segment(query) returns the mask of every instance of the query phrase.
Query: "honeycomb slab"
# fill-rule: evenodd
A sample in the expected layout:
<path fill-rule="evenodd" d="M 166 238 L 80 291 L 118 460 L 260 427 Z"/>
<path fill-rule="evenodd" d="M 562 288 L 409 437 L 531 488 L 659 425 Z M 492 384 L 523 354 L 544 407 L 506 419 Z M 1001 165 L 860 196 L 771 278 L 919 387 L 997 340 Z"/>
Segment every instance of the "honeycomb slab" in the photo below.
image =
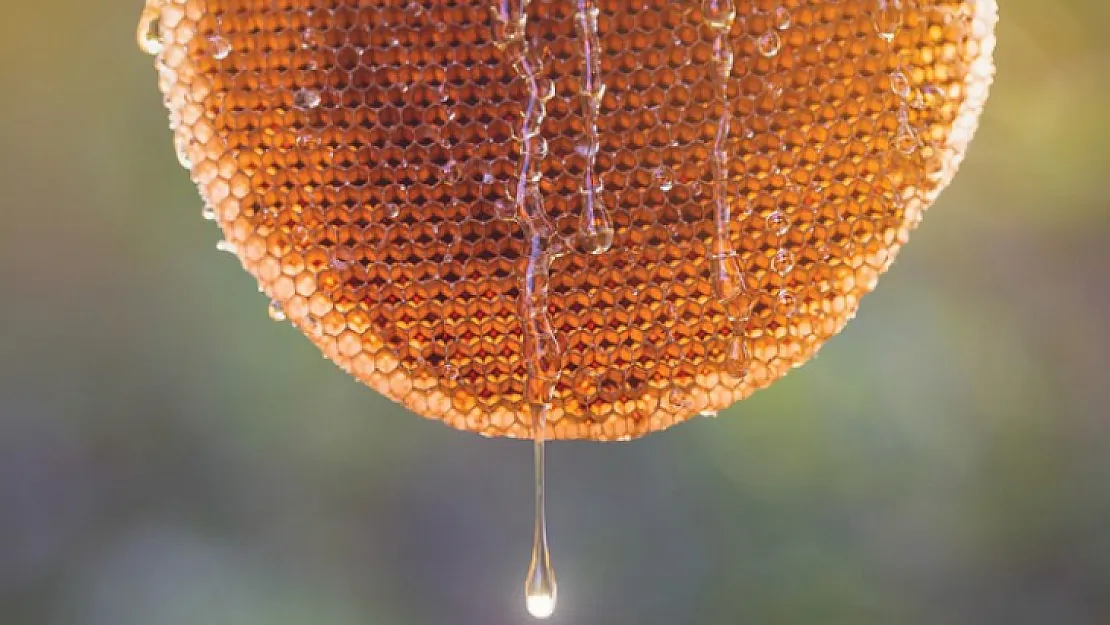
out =
<path fill-rule="evenodd" d="M 851 318 L 931 203 L 954 175 L 974 132 L 993 74 L 995 2 L 963 0 L 780 1 L 544 0 L 511 3 L 482 0 L 150 0 L 138 38 L 155 59 L 179 158 L 188 169 L 226 241 L 272 302 L 271 317 L 289 320 L 338 365 L 363 383 L 423 416 L 482 435 L 530 438 L 529 386 L 541 370 L 551 392 L 547 437 L 625 441 L 731 405 L 804 363 Z"/>

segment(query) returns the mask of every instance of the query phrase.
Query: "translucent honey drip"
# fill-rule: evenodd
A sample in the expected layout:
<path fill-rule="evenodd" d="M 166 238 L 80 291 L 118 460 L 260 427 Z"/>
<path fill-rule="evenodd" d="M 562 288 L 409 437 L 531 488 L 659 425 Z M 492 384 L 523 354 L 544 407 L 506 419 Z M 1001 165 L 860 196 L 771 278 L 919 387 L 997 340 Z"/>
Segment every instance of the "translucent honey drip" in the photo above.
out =
<path fill-rule="evenodd" d="M 581 100 L 585 131 L 584 155 L 586 159 L 581 190 L 583 206 L 580 221 L 579 232 L 583 248 L 590 254 L 602 254 L 612 247 L 614 232 L 608 212 L 600 198 L 600 186 L 596 170 L 596 159 L 600 146 L 598 131 L 598 118 L 606 87 L 600 77 L 600 45 L 597 22 L 599 12 L 594 0 L 577 0 L 575 23 L 583 61 L 582 89 L 579 95 Z"/>
<path fill-rule="evenodd" d="M 534 442 L 535 516 L 535 521 L 531 559 L 525 583 L 526 608 L 531 615 L 537 618 L 547 618 L 554 613 L 557 597 L 557 583 L 551 560 L 546 531 L 545 492 L 545 447 L 547 406 L 542 404 L 533 404 L 532 409 L 532 426 Z"/>
<path fill-rule="evenodd" d="M 716 93 L 715 105 L 720 110 L 712 153 L 715 231 L 713 243 L 710 247 L 710 259 L 713 270 L 714 286 L 719 297 L 726 301 L 734 299 L 744 288 L 743 279 L 737 257 L 731 241 L 731 213 L 729 199 L 729 155 L 728 143 L 732 117 L 728 86 L 734 59 L 729 34 L 737 13 L 731 0 L 705 0 L 702 13 L 713 34 L 713 56 L 711 69 Z"/>
<path fill-rule="evenodd" d="M 742 379 L 747 375 L 751 358 L 747 335 L 748 311 L 744 308 L 747 299 L 738 297 L 747 290 L 737 255 L 731 241 L 731 220 L 729 177 L 730 154 L 729 141 L 732 119 L 729 85 L 734 59 L 730 35 L 737 14 L 732 0 L 704 0 L 702 7 L 703 18 L 713 34 L 713 52 L 711 70 L 715 92 L 715 104 L 719 112 L 712 151 L 712 161 L 714 212 L 714 237 L 709 253 L 714 288 L 718 297 L 726 304 L 732 329 L 732 336 L 726 356 L 728 370 L 734 377 Z"/>
<path fill-rule="evenodd" d="M 542 194 L 538 185 L 541 173 L 538 165 L 547 150 L 541 129 L 546 113 L 546 103 L 554 94 L 552 84 L 541 79 L 542 59 L 529 47 L 526 37 L 528 0 L 498 0 L 493 8 L 495 40 L 518 75 L 528 86 L 528 97 L 524 107 L 519 135 L 520 147 L 519 177 L 513 196 L 516 215 L 530 244 L 521 297 L 524 355 L 527 361 L 528 375 L 525 390 L 529 407 L 534 448 L 535 492 L 535 529 L 530 563 L 525 585 L 526 608 L 535 618 L 547 618 L 554 613 L 556 595 L 555 579 L 546 538 L 545 497 L 544 489 L 546 421 L 548 406 L 562 366 L 561 355 L 548 312 L 547 294 L 551 259 L 558 250 L 554 248 L 554 229 L 545 211 Z"/>
<path fill-rule="evenodd" d="M 899 60 L 899 65 L 888 74 L 891 90 L 900 101 L 897 115 L 898 126 L 892 147 L 903 156 L 912 156 L 919 146 L 919 140 L 909 120 L 909 106 L 913 93 L 911 84 L 903 71 Z M 903 25 L 904 17 L 904 4 L 910 4 L 913 0 L 877 0 L 870 17 L 877 35 L 886 42 L 892 58 L 898 58 L 893 43 Z"/>
<path fill-rule="evenodd" d="M 529 378 L 526 388 L 527 401 L 532 404 L 548 402 L 561 369 L 561 353 L 548 312 L 547 297 L 550 266 L 554 254 L 559 252 L 554 236 L 554 229 L 545 211 L 543 196 L 538 185 L 541 174 L 539 164 L 546 150 L 541 128 L 546 115 L 546 103 L 554 94 L 552 83 L 541 78 L 542 58 L 531 49 L 526 39 L 527 13 L 528 0 L 497 0 L 492 8 L 494 17 L 495 41 L 520 78 L 524 80 L 528 88 L 528 97 L 524 107 L 519 135 L 520 145 L 519 177 L 513 198 L 516 218 L 524 229 L 529 245 L 529 250 L 520 302 L 524 349 Z"/>
<path fill-rule="evenodd" d="M 778 275 L 777 286 L 771 286 L 775 312 L 785 318 L 792 318 L 797 308 L 797 298 L 790 288 L 788 280 L 796 261 L 795 255 L 786 242 L 794 222 L 790 216 L 798 217 L 799 210 L 790 210 L 790 202 L 799 203 L 809 194 L 794 192 L 780 196 L 777 207 L 767 218 L 765 226 L 769 233 L 778 238 L 779 244 L 769 264 L 769 269 Z M 762 35 L 759 41 L 759 51 L 765 58 L 775 58 L 783 49 L 782 38 L 778 31 L 789 29 L 793 20 L 789 10 L 784 7 L 778 7 L 770 21 L 771 29 Z M 807 246 L 813 231 L 813 227 L 808 227 L 805 232 Z"/>

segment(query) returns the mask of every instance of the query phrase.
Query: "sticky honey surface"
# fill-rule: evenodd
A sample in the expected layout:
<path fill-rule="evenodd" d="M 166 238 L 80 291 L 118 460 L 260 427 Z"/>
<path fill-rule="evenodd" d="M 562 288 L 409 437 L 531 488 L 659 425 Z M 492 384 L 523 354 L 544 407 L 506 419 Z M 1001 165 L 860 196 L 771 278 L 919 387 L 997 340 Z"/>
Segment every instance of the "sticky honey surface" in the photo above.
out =
<path fill-rule="evenodd" d="M 529 390 L 539 374 L 551 385 L 548 437 L 622 440 L 667 428 L 701 412 L 724 409 L 804 363 L 849 320 L 958 166 L 974 131 L 992 76 L 994 1 L 931 0 L 805 1 L 531 0 L 509 8 L 493 1 L 150 0 L 139 36 L 156 60 L 179 154 L 233 251 L 273 302 L 271 315 L 292 321 L 329 357 L 358 380 L 424 416 L 483 435 L 529 437 Z"/>

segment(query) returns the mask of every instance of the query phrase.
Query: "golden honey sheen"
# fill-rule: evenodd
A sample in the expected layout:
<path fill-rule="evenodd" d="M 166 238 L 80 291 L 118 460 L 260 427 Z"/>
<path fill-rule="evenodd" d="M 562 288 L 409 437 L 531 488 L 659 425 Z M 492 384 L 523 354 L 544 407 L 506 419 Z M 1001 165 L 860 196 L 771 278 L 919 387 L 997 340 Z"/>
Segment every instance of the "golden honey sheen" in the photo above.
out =
<path fill-rule="evenodd" d="M 804 363 L 848 321 L 959 165 L 975 130 L 991 82 L 996 8 L 994 0 L 148 0 L 139 29 L 139 44 L 155 58 L 178 153 L 224 235 L 223 249 L 234 252 L 271 300 L 271 317 L 289 320 L 338 365 L 365 384 L 421 415 L 488 436 L 613 440 L 634 438 L 731 405 Z M 540 404 L 547 427 L 532 428 Z"/>

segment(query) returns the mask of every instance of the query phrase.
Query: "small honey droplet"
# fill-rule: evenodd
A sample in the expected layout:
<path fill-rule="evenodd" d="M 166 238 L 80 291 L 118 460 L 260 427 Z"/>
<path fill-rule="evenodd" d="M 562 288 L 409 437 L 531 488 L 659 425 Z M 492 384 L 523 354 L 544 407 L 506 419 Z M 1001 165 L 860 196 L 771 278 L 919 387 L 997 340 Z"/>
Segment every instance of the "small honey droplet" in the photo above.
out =
<path fill-rule="evenodd" d="M 612 245 L 614 234 L 611 227 L 604 227 L 592 226 L 582 233 L 581 237 L 583 248 L 587 253 L 595 255 L 602 254 L 610 250 Z"/>
<path fill-rule="evenodd" d="M 776 210 L 767 216 L 767 229 L 778 236 L 784 236 L 790 231 L 790 220 L 782 211 Z"/>
<path fill-rule="evenodd" d="M 441 169 L 444 181 L 453 184 L 461 183 L 463 174 L 461 169 L 456 161 L 452 160 L 442 166 Z"/>
<path fill-rule="evenodd" d="M 208 43 L 210 47 L 210 53 L 213 59 L 218 60 L 226 59 L 230 55 L 232 48 L 230 41 L 223 37 L 217 35 L 208 38 Z"/>
<path fill-rule="evenodd" d="M 271 319 L 275 321 L 285 321 L 287 317 L 280 302 L 272 300 L 268 307 L 268 314 Z"/>
<path fill-rule="evenodd" d="M 904 124 L 899 127 L 898 133 L 895 139 L 895 146 L 899 152 L 905 155 L 910 155 L 914 153 L 919 146 L 919 141 L 917 136 L 913 129 L 908 124 Z"/>
<path fill-rule="evenodd" d="M 713 29 L 723 31 L 728 30 L 732 25 L 736 16 L 736 10 L 734 4 L 729 0 L 705 0 L 703 3 L 702 13 L 707 24 Z"/>
<path fill-rule="evenodd" d="M 300 328 L 311 337 L 315 337 L 321 335 L 323 328 L 322 323 L 316 317 L 309 315 L 302 319 Z"/>
<path fill-rule="evenodd" d="M 871 12 L 872 23 L 878 35 L 888 41 L 892 41 L 902 25 L 902 0 L 875 0 L 875 5 Z"/>
<path fill-rule="evenodd" d="M 904 100 L 910 99 L 911 93 L 911 86 L 908 78 L 902 71 L 895 71 L 890 75 L 891 90 L 900 98 Z"/>
<path fill-rule="evenodd" d="M 515 206 L 511 203 L 505 200 L 496 200 L 493 204 L 494 214 L 501 219 L 514 219 L 516 215 Z"/>
<path fill-rule="evenodd" d="M 670 406 L 677 409 L 687 409 L 693 406 L 693 401 L 681 388 L 672 388 L 667 395 L 667 401 Z"/>
<path fill-rule="evenodd" d="M 668 192 L 673 189 L 675 182 L 675 176 L 673 171 L 668 168 L 658 168 L 653 173 L 653 180 L 662 192 Z"/>
<path fill-rule="evenodd" d="M 318 30 L 312 29 L 306 29 L 301 38 L 300 47 L 305 50 L 314 50 L 319 47 L 323 38 L 322 34 Z"/>
<path fill-rule="evenodd" d="M 758 50 L 763 56 L 768 58 L 776 56 L 779 52 L 781 48 L 781 39 L 777 31 L 769 31 L 761 36 L 757 43 Z"/>
<path fill-rule="evenodd" d="M 776 312 L 787 317 L 792 317 L 797 310 L 797 299 L 795 295 L 786 289 L 782 289 L 777 295 Z"/>
<path fill-rule="evenodd" d="M 319 106 L 321 102 L 321 97 L 318 91 L 311 89 L 299 89 L 294 95 L 294 106 L 300 109 L 313 109 Z"/>
<path fill-rule="evenodd" d="M 726 368 L 730 374 L 739 379 L 743 379 L 748 375 L 751 365 L 751 351 L 745 336 L 741 335 L 733 338 L 730 342 L 727 353 Z"/>
<path fill-rule="evenodd" d="M 934 108 L 938 108 L 943 105 L 946 99 L 945 91 L 940 87 L 934 84 L 928 84 L 923 87 L 922 92 L 922 98 L 926 101 L 925 104 Z"/>
<path fill-rule="evenodd" d="M 184 134 L 179 133 L 174 136 L 174 142 L 175 154 L 180 165 L 187 170 L 191 170 L 192 166 L 191 160 L 188 154 L 189 143 Z"/>
<path fill-rule="evenodd" d="M 583 216 L 580 231 L 580 238 L 583 248 L 587 253 L 596 255 L 605 253 L 611 248 L 614 237 L 614 231 L 606 211 L 598 202 L 595 206 L 596 200 L 587 199 L 587 210 Z"/>
<path fill-rule="evenodd" d="M 744 283 L 743 276 L 736 254 L 727 254 L 714 257 L 710 259 L 713 273 L 713 282 L 716 294 L 721 301 L 730 301 L 740 295 L 744 290 Z"/>
<path fill-rule="evenodd" d="M 780 6 L 775 9 L 774 15 L 775 27 L 780 30 L 784 30 L 789 29 L 792 23 L 792 16 L 788 7 Z"/>
<path fill-rule="evenodd" d="M 780 249 L 774 256 L 771 261 L 771 269 L 781 275 L 789 273 L 794 268 L 796 260 L 795 256 L 790 250 Z"/>
<path fill-rule="evenodd" d="M 149 3 L 143 8 L 137 30 L 137 40 L 140 50 L 149 55 L 156 55 L 162 52 L 164 46 L 164 42 L 161 30 L 161 9 L 156 3 Z"/>
<path fill-rule="evenodd" d="M 449 364 L 445 364 L 442 369 L 442 374 L 446 380 L 454 382 L 457 381 L 460 375 L 458 368 L 453 365 Z"/>

